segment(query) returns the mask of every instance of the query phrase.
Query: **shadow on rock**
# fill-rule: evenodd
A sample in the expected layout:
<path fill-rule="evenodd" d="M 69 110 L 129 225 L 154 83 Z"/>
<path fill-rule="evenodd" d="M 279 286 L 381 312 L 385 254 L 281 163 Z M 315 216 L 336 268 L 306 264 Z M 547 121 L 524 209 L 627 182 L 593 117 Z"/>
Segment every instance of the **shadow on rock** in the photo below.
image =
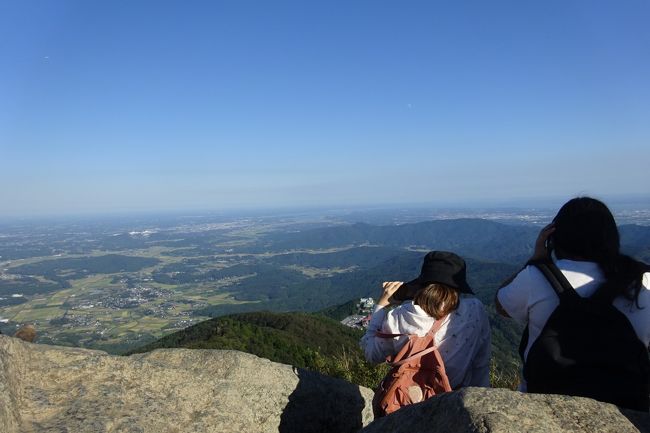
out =
<path fill-rule="evenodd" d="M 641 412 L 629 409 L 619 408 L 621 414 L 632 424 L 638 429 L 640 433 L 650 433 L 650 416 L 648 412 Z"/>
<path fill-rule="evenodd" d="M 343 380 L 332 379 L 304 369 L 293 368 L 299 379 L 298 385 L 289 397 L 289 402 L 282 413 L 279 429 L 279 433 L 339 433 L 356 432 L 361 429 L 364 424 L 371 420 L 372 414 L 372 409 L 366 406 L 366 402 L 360 392 L 359 387 Z"/>
<path fill-rule="evenodd" d="M 503 389 L 466 388 L 461 390 L 440 395 L 418 404 L 403 408 L 386 417 L 378 419 L 362 430 L 363 433 L 387 432 L 398 433 L 506 433 L 517 432 L 540 433 L 646 433 L 650 424 L 650 414 L 626 410 L 622 416 L 623 411 L 611 404 L 599 402 L 588 398 L 540 394 L 524 394 Z"/>

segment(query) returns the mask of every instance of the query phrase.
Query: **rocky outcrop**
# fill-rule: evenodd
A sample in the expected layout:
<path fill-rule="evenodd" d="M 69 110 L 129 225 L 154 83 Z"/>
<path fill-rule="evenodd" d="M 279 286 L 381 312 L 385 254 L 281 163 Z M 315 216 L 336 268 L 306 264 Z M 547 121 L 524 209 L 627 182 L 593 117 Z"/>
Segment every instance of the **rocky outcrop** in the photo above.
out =
<path fill-rule="evenodd" d="M 112 356 L 100 351 L 30 344 L 17 339 L 0 335 L 0 433 L 56 432 L 61 433 L 109 433 L 278 432 L 282 433 L 355 432 L 367 425 L 361 432 L 430 433 L 570 432 L 650 432 L 650 414 L 631 411 L 623 411 L 614 406 L 589 399 L 551 395 L 531 395 L 499 389 L 469 388 L 435 397 L 425 402 L 401 409 L 392 415 L 372 422 L 371 402 L 372 391 L 343 381 L 235 351 L 167 349 L 126 357 Z"/>
<path fill-rule="evenodd" d="M 159 433 L 220 432 L 355 432 L 372 420 L 371 391 L 339 380 L 235 351 L 167 349 L 126 357 L 112 356 L 100 351 L 30 344 L 10 337 L 0 336 L 0 431 L 6 433 L 39 432 L 154 432 Z"/>
<path fill-rule="evenodd" d="M 378 419 L 362 430 L 362 433 L 390 432 L 395 433 L 504 433 L 508 432 L 547 433 L 563 432 L 580 433 L 605 433 L 650 432 L 650 415 L 646 413 L 622 410 L 613 405 L 599 402 L 591 399 L 556 395 L 526 394 L 500 389 L 468 388 L 438 396 L 419 404 L 403 408 L 387 417 Z"/>

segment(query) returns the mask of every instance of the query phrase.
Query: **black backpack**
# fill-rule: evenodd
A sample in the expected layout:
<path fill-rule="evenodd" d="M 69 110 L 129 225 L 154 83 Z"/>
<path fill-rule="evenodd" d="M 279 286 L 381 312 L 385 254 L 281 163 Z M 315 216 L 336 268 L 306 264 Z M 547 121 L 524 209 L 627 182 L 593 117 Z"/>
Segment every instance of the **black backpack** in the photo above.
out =
<path fill-rule="evenodd" d="M 525 362 L 523 372 L 528 392 L 582 396 L 628 408 L 648 412 L 650 403 L 650 360 L 648 349 L 638 337 L 627 317 L 612 305 L 613 297 L 594 296 L 585 299 L 577 293 L 553 262 L 530 262 L 544 274 L 557 294 L 560 301 L 559 305 L 550 316 L 539 337 L 532 345 Z M 528 332 L 526 327 L 520 348 L 522 357 L 527 344 Z"/>

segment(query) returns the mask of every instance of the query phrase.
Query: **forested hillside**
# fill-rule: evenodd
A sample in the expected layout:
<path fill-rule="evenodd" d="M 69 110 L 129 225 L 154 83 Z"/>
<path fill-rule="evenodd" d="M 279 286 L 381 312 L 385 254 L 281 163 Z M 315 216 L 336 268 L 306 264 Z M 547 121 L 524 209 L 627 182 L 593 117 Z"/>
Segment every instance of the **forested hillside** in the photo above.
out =
<path fill-rule="evenodd" d="M 253 245 L 240 248 L 234 251 L 245 253 L 302 249 L 321 249 L 369 244 L 373 245 L 400 248 L 412 247 L 454 251 L 461 255 L 477 259 L 508 262 L 523 260 L 529 253 L 538 231 L 537 227 L 525 225 L 513 226 L 482 219 L 454 219 L 452 220 L 439 220 L 408 224 L 379 226 L 362 223 L 287 233 L 283 232 L 270 234 Z"/>
<path fill-rule="evenodd" d="M 364 264 L 371 263 L 370 267 L 365 267 L 321 277 L 308 277 L 296 270 L 267 265 L 238 265 L 219 271 L 213 271 L 214 278 L 247 277 L 229 287 L 232 295 L 238 300 L 247 301 L 263 300 L 266 308 L 277 311 L 305 310 L 313 311 L 344 303 L 353 298 L 376 296 L 382 281 L 390 280 L 407 281 L 418 275 L 424 253 L 394 249 L 381 251 L 377 258 L 384 254 L 390 258 L 379 261 L 364 260 L 359 262 Z M 486 303 L 490 302 L 499 283 L 517 270 L 519 265 L 515 265 L 467 259 L 469 281 L 478 296 Z M 217 316 L 234 312 L 255 311 L 260 307 L 252 303 L 237 305 L 214 305 L 198 311 L 199 315 Z M 303 266 L 312 266 L 312 255 L 314 261 L 321 261 L 320 254 L 306 255 L 304 262 L 299 262 Z M 292 254 L 291 259 L 295 261 L 299 256 Z M 350 265 L 355 261 L 340 262 Z M 368 254 L 372 254 L 372 248 L 368 248 Z M 327 261 L 334 260 L 330 256 Z"/>
<path fill-rule="evenodd" d="M 374 387 L 387 371 L 387 365 L 373 366 L 365 361 L 358 342 L 364 331 L 344 326 L 325 315 L 340 317 L 352 306 L 351 302 L 336 308 L 330 308 L 318 314 L 257 312 L 224 316 L 206 321 L 169 335 L 131 352 L 138 353 L 161 348 L 176 348 L 238 350 L 254 354 L 274 361 L 314 370 L 326 374 L 339 377 L 369 387 Z M 493 324 L 493 354 L 492 377 L 495 386 L 512 386 L 516 379 L 519 366 L 512 343 L 518 336 L 518 331 L 500 317 Z M 491 322 L 495 319 L 494 312 L 489 310 Z"/>
<path fill-rule="evenodd" d="M 244 351 L 274 361 L 310 369 L 349 380 L 367 386 L 375 386 L 386 372 L 386 366 L 373 366 L 365 362 L 358 344 L 363 332 L 357 329 L 346 327 L 334 320 L 318 314 L 258 312 L 254 313 L 239 314 L 211 319 L 172 334 L 136 350 L 131 353 L 145 352 L 159 348 L 172 348 L 177 347 L 197 349 L 215 349 Z"/>

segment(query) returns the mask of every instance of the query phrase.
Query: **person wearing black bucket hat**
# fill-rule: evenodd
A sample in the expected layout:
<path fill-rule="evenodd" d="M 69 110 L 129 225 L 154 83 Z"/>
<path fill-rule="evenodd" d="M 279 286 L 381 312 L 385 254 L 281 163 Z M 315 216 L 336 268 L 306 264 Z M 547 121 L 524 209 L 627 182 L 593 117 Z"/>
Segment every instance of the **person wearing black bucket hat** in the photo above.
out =
<path fill-rule="evenodd" d="M 464 260 L 454 253 L 443 251 L 432 251 L 427 254 L 424 259 L 420 275 L 416 278 L 406 283 L 402 284 L 399 288 L 393 295 L 393 300 L 400 301 L 413 299 L 418 290 L 426 285 L 434 283 L 443 284 L 458 291 L 458 292 L 468 294 L 474 294 L 466 280 L 466 265 Z"/>
<path fill-rule="evenodd" d="M 483 304 L 475 297 L 466 279 L 466 265 L 464 260 L 453 252 L 433 251 L 425 255 L 420 274 L 414 279 L 405 283 L 394 281 L 384 282 L 366 332 L 360 343 L 368 362 L 383 363 L 387 357 L 397 354 L 412 335 L 424 336 L 439 321 L 434 343 L 440 353 L 452 390 L 467 386 L 489 386 L 490 347 L 490 331 L 489 322 Z M 392 338 L 383 337 L 390 334 L 399 335 Z"/>

